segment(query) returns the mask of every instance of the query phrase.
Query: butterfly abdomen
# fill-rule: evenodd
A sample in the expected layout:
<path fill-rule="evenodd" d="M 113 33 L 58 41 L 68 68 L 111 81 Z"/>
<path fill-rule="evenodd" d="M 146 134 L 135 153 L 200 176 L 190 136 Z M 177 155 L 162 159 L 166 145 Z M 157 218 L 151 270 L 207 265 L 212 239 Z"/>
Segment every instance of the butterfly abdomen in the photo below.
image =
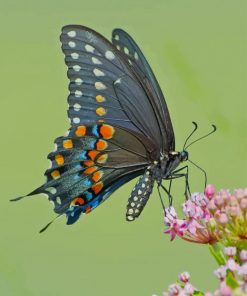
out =
<path fill-rule="evenodd" d="M 140 215 L 146 204 L 149 198 L 153 188 L 154 183 L 154 179 L 150 170 L 146 170 L 146 172 L 139 179 L 136 185 L 132 191 L 132 192 L 128 201 L 126 216 L 126 220 L 128 221 L 132 221 Z"/>

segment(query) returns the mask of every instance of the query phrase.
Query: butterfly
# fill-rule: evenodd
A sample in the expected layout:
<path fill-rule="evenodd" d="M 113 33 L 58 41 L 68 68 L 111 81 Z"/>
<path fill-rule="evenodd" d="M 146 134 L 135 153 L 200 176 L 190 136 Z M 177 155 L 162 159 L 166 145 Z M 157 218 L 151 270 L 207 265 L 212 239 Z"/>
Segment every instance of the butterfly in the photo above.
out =
<path fill-rule="evenodd" d="M 26 196 L 45 193 L 54 205 L 54 210 L 59 216 L 65 214 L 67 218 L 67 224 L 72 224 L 78 220 L 81 214 L 89 213 L 101 204 L 116 190 L 121 186 L 140 175 L 138 182 L 131 192 L 127 205 L 126 216 L 127 221 L 133 221 L 141 214 L 152 192 L 156 181 L 160 195 L 160 188 L 164 189 L 171 199 L 170 191 L 163 186 L 162 181 L 185 177 L 186 181 L 186 188 L 188 188 L 188 166 L 178 169 L 179 164 L 188 160 L 188 152 L 184 148 L 182 152 L 175 151 L 175 137 L 168 109 L 160 87 L 148 63 L 140 49 L 132 38 L 123 29 L 114 29 L 112 33 L 112 43 L 98 33 L 87 27 L 76 25 L 63 26 L 60 38 L 65 59 L 68 70 L 67 74 L 69 79 L 68 114 L 71 126 L 65 135 L 57 138 L 55 142 L 56 149 L 47 156 L 52 165 L 45 172 L 46 182 Z M 20 200 L 23 196 L 13 200 Z"/>

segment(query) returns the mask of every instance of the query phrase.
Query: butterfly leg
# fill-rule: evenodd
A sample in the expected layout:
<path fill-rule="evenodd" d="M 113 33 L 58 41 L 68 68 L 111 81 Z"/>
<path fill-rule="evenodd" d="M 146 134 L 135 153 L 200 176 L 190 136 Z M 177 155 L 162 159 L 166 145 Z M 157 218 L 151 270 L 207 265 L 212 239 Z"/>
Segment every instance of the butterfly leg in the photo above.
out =
<path fill-rule="evenodd" d="M 184 194 L 187 201 L 188 199 L 191 194 L 189 183 L 189 171 L 188 166 L 185 166 L 173 172 L 171 176 L 167 179 L 173 180 L 172 179 L 184 177 L 185 179 L 185 192 Z M 183 171 L 186 170 L 186 171 L 184 174 Z"/>

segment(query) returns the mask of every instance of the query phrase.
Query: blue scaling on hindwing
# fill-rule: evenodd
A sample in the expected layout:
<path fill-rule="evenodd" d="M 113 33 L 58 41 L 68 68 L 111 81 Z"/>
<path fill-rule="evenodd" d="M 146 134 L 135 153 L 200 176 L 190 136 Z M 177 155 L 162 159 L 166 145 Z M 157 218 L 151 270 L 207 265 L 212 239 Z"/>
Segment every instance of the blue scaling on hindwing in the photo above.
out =
<path fill-rule="evenodd" d="M 92 134 L 97 137 L 99 137 L 98 126 L 99 125 L 93 125 L 92 128 Z"/>
<path fill-rule="evenodd" d="M 91 201 L 93 197 L 93 193 L 88 191 L 86 191 L 82 194 L 84 194 L 87 200 L 87 201 Z"/>

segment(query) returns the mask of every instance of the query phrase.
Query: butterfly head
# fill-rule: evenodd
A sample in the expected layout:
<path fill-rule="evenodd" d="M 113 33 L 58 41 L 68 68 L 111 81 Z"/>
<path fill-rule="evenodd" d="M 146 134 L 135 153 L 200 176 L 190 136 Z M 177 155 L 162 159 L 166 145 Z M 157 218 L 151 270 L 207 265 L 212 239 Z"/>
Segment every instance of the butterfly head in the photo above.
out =
<path fill-rule="evenodd" d="M 189 157 L 189 155 L 187 151 L 186 150 L 182 150 L 184 151 L 180 152 L 179 156 L 180 154 L 180 158 L 181 162 L 187 161 Z"/>

